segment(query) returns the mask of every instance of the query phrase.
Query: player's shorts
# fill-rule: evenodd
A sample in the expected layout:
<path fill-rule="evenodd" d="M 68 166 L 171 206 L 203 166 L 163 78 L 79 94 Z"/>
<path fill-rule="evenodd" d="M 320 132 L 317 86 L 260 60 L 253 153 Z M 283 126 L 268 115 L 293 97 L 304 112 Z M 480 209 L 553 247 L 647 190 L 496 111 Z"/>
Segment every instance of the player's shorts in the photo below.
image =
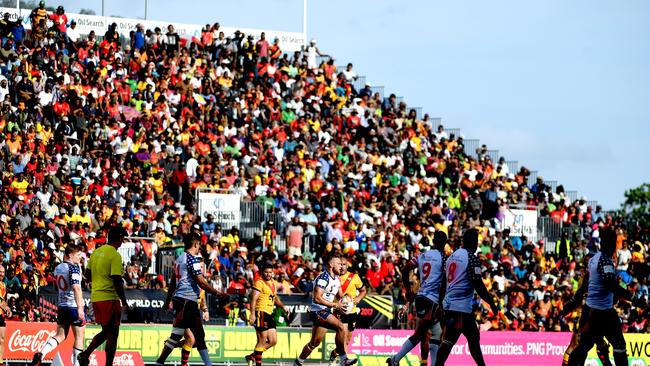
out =
<path fill-rule="evenodd" d="M 334 329 L 331 325 L 326 322 L 326 320 L 329 316 L 333 315 L 332 312 L 328 309 L 322 309 L 324 310 L 314 311 L 310 311 L 310 319 L 312 320 L 313 326 L 318 327 L 323 327 L 331 330 L 335 330 Z"/>
<path fill-rule="evenodd" d="M 175 319 L 174 320 L 174 327 L 176 327 L 185 329 L 190 328 L 194 324 L 202 324 L 202 321 L 200 312 L 199 307 L 197 302 L 177 297 L 173 297 L 172 301 L 174 312 Z"/>
<path fill-rule="evenodd" d="M 261 332 L 276 328 L 276 323 L 274 317 L 270 314 L 260 311 L 256 311 L 256 320 L 254 325 L 256 332 Z"/>
<path fill-rule="evenodd" d="M 438 305 L 428 298 L 424 296 L 416 296 L 414 300 L 415 307 L 416 311 L 416 315 L 419 319 L 428 320 L 432 320 L 437 311 Z"/>
<path fill-rule="evenodd" d="M 6 322 L 4 316 L 5 315 L 0 315 L 0 328 L 5 327 L 6 327 Z"/>
<path fill-rule="evenodd" d="M 121 318 L 122 314 L 121 304 L 119 300 L 109 300 L 105 301 L 92 302 L 92 305 L 95 316 L 96 323 L 102 326 L 119 326 L 121 322 Z"/>
<path fill-rule="evenodd" d="M 349 331 L 353 331 L 355 329 L 357 320 L 358 320 L 358 315 L 357 313 L 353 313 L 351 314 L 341 314 L 340 317 L 341 322 L 348 325 L 348 329 Z"/>
<path fill-rule="evenodd" d="M 85 325 L 85 320 L 80 320 L 78 317 L 78 309 L 76 308 L 62 307 L 58 307 L 57 314 L 57 324 L 61 326 L 66 327 L 72 326 L 81 327 Z"/>

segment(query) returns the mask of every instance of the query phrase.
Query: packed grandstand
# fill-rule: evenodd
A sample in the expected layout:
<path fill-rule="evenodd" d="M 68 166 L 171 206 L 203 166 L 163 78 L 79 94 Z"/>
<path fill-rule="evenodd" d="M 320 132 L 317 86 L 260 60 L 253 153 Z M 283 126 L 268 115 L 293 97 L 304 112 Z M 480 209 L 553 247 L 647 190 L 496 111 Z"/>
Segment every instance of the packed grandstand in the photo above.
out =
<path fill-rule="evenodd" d="M 193 231 L 202 235 L 206 276 L 214 287 L 233 295 L 221 318 L 243 311 L 260 259 L 272 261 L 281 294 L 309 294 L 312 281 L 322 269 L 322 258 L 335 251 L 343 252 L 366 283 L 369 294 L 389 296 L 398 305 L 405 297 L 401 268 L 431 242 L 436 231 L 448 233 L 447 256 L 460 244 L 460 235 L 465 228 L 478 228 L 484 283 L 503 309 L 496 315 L 477 297 L 475 304 L 480 330 L 571 331 L 579 314 L 559 315 L 577 287 L 585 256 L 599 245 L 599 230 L 612 227 L 618 232 L 616 270 L 622 284 L 635 294 L 632 300 L 618 306 L 625 332 L 649 333 L 650 323 L 640 315 L 648 306 L 648 229 L 630 227 L 582 199 L 573 199 L 560 187 L 552 187 L 539 178 L 532 180 L 526 167 L 511 172 L 503 159 L 493 160 L 485 151 L 467 151 L 462 136 L 448 133 L 443 126 L 409 108 L 394 95 L 382 96 L 367 85 L 359 85 L 352 64 L 341 70 L 330 59 L 322 58 L 313 40 L 302 52 L 284 53 L 280 42 L 258 35 L 224 35 L 217 24 L 207 26 L 199 38 L 183 39 L 172 29 L 138 29 L 122 35 L 112 26 L 104 35 L 79 35 L 68 21 L 58 22 L 62 14 L 47 14 L 58 26 L 36 33 L 26 32 L 20 22 L 1 20 L 0 81 L 1 258 L 11 319 L 26 322 L 53 321 L 56 315 L 41 295 L 54 284 L 53 268 L 62 261 L 67 243 L 83 245 L 85 258 L 106 240 L 105 229 L 121 224 L 136 244 L 125 261 L 124 284 L 130 289 L 166 289 L 168 280 L 160 253 L 182 245 L 182 236 Z M 217 217 L 197 215 L 200 190 L 238 194 L 242 202 L 264 208 L 257 227 L 244 233 Z M 565 228 L 549 246 L 548 238 L 513 236 L 503 225 L 507 209 L 516 208 L 534 210 Z M 413 313 L 402 321 L 395 317 L 388 327 L 413 327 Z"/>

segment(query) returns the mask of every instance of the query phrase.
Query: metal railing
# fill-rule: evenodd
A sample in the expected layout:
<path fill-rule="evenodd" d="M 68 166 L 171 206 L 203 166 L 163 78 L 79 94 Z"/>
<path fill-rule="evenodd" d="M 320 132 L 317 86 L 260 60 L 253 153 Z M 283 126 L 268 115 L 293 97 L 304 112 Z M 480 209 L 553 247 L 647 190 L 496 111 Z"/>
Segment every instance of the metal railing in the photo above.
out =
<path fill-rule="evenodd" d="M 498 162 L 500 154 L 499 155 L 499 150 L 494 150 L 488 149 L 487 151 L 487 155 L 491 158 L 490 159 L 494 165 L 495 164 Z"/>
<path fill-rule="evenodd" d="M 566 194 L 568 198 L 572 203 L 576 201 L 578 198 L 578 192 L 574 190 L 570 190 L 572 191 L 565 191 Z"/>
<path fill-rule="evenodd" d="M 452 133 L 456 139 L 457 138 L 459 137 L 461 133 L 461 129 L 459 128 L 445 128 L 444 130 L 451 139 Z"/>
<path fill-rule="evenodd" d="M 508 168 L 509 172 L 514 174 L 518 172 L 519 168 L 519 166 L 518 161 L 505 161 L 505 163 Z"/>
<path fill-rule="evenodd" d="M 351 84 L 356 91 L 357 93 L 366 86 L 366 77 L 364 76 L 360 76 L 355 80 L 353 80 Z"/>
<path fill-rule="evenodd" d="M 552 218 L 548 216 L 543 217 L 538 217 L 538 238 L 544 240 L 545 246 L 545 251 L 553 253 L 555 250 L 557 240 L 561 237 L 562 229 L 562 222 L 557 222 Z"/>
<path fill-rule="evenodd" d="M 480 140 L 478 139 L 465 139 L 463 140 L 464 150 L 466 155 L 472 157 L 473 159 L 477 159 L 478 157 L 476 150 L 480 147 Z"/>
<path fill-rule="evenodd" d="M 553 193 L 554 192 L 555 192 L 558 185 L 558 182 L 555 180 L 546 180 L 545 179 L 544 184 L 550 187 Z"/>
<path fill-rule="evenodd" d="M 411 109 L 415 110 L 417 119 L 419 120 L 423 119 L 424 115 L 423 114 L 423 108 L 421 107 L 412 107 Z"/>
<path fill-rule="evenodd" d="M 436 132 L 437 132 L 439 126 L 442 125 L 442 118 L 440 117 L 434 117 L 430 119 L 431 126 L 435 133 Z"/>
<path fill-rule="evenodd" d="M 370 88 L 373 94 L 373 97 L 375 94 L 379 94 L 381 100 L 383 100 L 385 96 L 385 92 L 384 89 L 386 89 L 382 86 L 373 86 Z"/>

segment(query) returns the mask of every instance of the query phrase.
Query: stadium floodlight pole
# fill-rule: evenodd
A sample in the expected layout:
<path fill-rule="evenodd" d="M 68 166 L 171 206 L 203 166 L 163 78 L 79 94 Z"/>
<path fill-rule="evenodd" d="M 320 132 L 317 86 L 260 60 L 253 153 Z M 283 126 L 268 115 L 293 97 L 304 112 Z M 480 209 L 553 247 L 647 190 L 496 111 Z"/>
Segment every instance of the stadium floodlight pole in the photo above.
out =
<path fill-rule="evenodd" d="M 148 4 L 148 0 L 144 0 L 145 6 L 144 16 L 144 20 L 147 20 Z"/>
<path fill-rule="evenodd" d="M 101 5 L 102 5 L 101 10 L 102 8 L 101 13 L 102 17 L 106 16 L 105 15 L 105 0 L 102 0 Z"/>

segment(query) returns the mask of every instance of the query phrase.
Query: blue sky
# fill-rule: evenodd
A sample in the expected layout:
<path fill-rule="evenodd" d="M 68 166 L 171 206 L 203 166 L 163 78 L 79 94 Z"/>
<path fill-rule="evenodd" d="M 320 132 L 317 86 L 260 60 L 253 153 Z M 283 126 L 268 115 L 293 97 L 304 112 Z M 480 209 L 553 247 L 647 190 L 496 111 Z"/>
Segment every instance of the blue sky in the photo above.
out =
<path fill-rule="evenodd" d="M 606 209 L 616 208 L 622 203 L 624 190 L 650 181 L 650 44 L 650 2 L 643 0 L 610 1 L 596 0 L 556 0 L 534 1 L 506 0 L 400 1 L 340 0 L 309 0 L 308 37 L 317 39 L 321 51 L 335 55 L 339 64 L 352 61 L 358 73 L 373 83 L 405 97 L 410 106 L 420 106 L 432 116 L 442 117 L 444 126 L 461 128 L 466 138 L 478 138 L 490 148 L 497 149 L 509 160 L 515 160 L 542 175 L 603 204 Z M 296 31 L 302 30 L 302 0 L 183 1 L 149 0 L 148 18 L 199 24 L 218 21 L 223 25 Z M 144 16 L 144 1 L 105 0 L 106 15 Z M 76 12 L 83 6 L 101 12 L 101 0 L 62 0 L 68 11 Z"/>

